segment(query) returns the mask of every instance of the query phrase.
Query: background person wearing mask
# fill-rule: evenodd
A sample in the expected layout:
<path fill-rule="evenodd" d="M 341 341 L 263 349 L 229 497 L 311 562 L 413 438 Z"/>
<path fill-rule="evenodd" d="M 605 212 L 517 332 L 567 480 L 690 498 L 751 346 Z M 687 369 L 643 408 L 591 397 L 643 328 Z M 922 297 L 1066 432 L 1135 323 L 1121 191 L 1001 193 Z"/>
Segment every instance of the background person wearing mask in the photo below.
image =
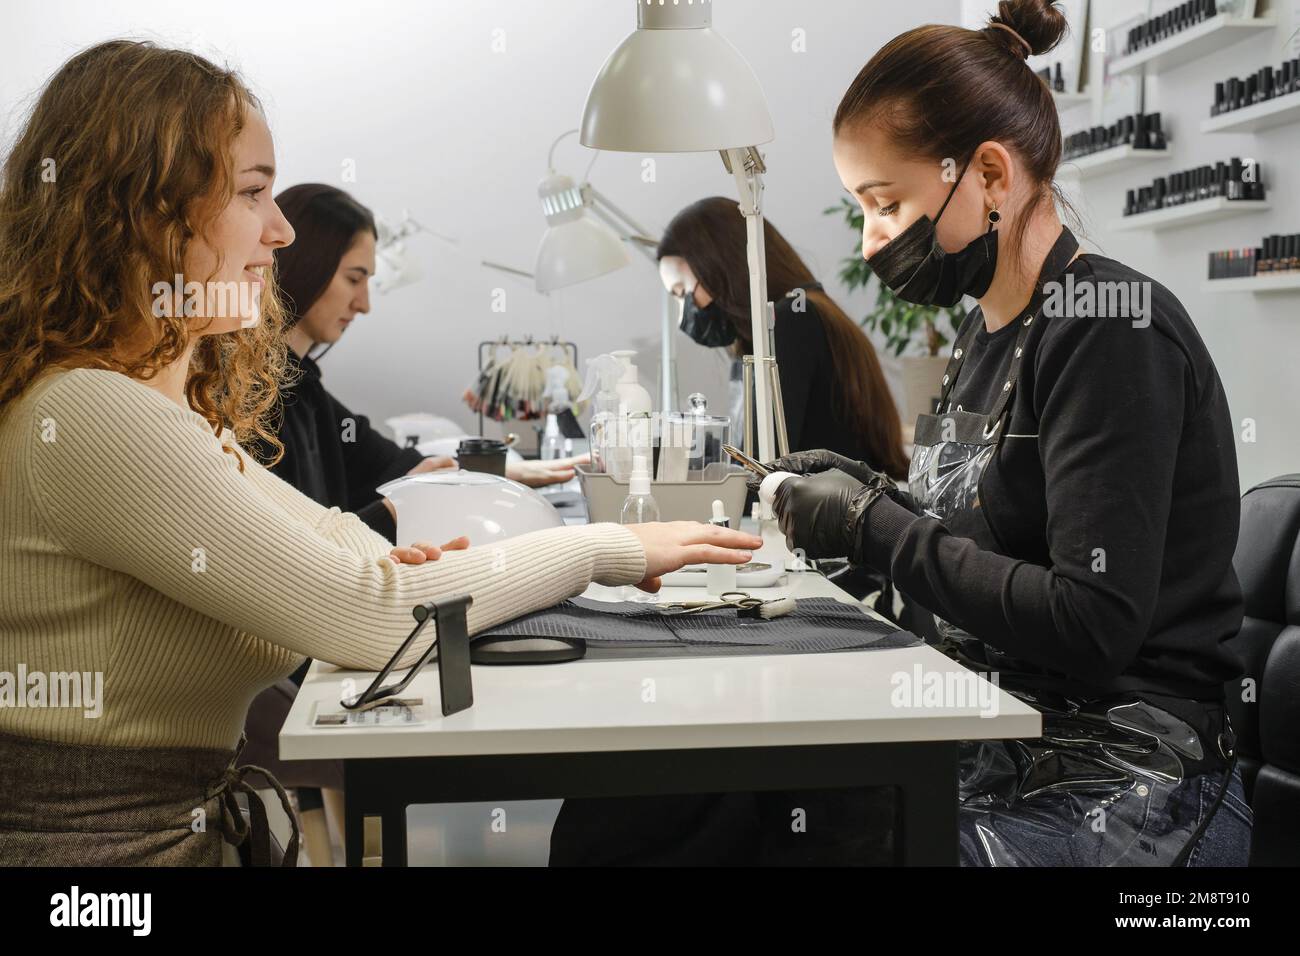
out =
<path fill-rule="evenodd" d="M 846 456 L 871 462 L 872 467 L 901 480 L 906 477 L 908 461 L 903 449 L 900 417 L 869 338 L 830 298 L 797 253 L 770 221 L 764 221 L 769 300 L 775 303 L 774 353 L 779 367 L 790 451 L 828 447 Z M 683 300 L 681 330 L 703 347 L 725 347 L 732 358 L 732 420 L 739 423 L 744 412 L 740 358 L 753 352 L 746 242 L 746 224 L 735 200 L 712 196 L 691 204 L 676 215 L 666 229 L 657 249 L 662 281 L 669 292 Z M 732 442 L 741 448 L 742 438 L 737 431 Z"/>
<path fill-rule="evenodd" d="M 354 413 L 324 388 L 320 366 L 309 354 L 315 346 L 336 344 L 357 315 L 370 312 L 369 281 L 374 274 L 377 232 L 372 212 L 344 191 L 326 184 L 299 184 L 282 191 L 275 199 L 298 236 L 293 245 L 276 251 L 276 263 L 287 314 L 288 371 L 281 389 L 283 412 L 278 434 L 285 453 L 270 469 L 317 502 L 354 512 L 373 529 L 393 540 L 397 531 L 391 504 L 376 492 L 378 485 L 405 475 L 455 466 L 447 457 L 426 458 L 413 448 L 401 447 L 372 428 L 366 416 Z M 571 480 L 576 459 L 509 463 L 506 476 L 534 487 Z M 257 451 L 267 460 L 265 447 Z"/>
<path fill-rule="evenodd" d="M 774 503 L 788 541 L 814 558 L 843 555 L 890 576 L 897 588 L 938 615 L 949 654 L 975 671 L 990 673 L 1045 714 L 1042 740 L 965 743 L 960 768 L 961 861 L 974 865 L 1246 865 L 1251 826 L 1224 708 L 1225 683 L 1241 675 L 1241 663 L 1226 643 L 1242 625 L 1244 603 L 1232 563 L 1240 517 L 1234 430 L 1221 380 L 1193 322 L 1172 292 L 1120 262 L 1079 250 L 1057 213 L 1053 180 L 1063 143 L 1052 93 L 1024 60 L 1053 49 L 1067 28 L 1063 14 L 1044 0 L 1003 1 L 984 30 L 927 25 L 895 37 L 869 61 L 846 92 L 834 118 L 834 160 L 843 183 L 865 210 L 862 252 L 880 280 L 907 302 L 948 306 L 968 294 L 979 302 L 962 323 L 943 382 L 938 414 L 920 417 L 907 495 L 866 464 L 820 450 L 777 460 L 772 467 L 805 475 L 782 483 Z M 1074 286 L 1139 283 L 1151 293 L 1142 309 L 1081 314 L 1058 303 L 1067 272 Z"/>

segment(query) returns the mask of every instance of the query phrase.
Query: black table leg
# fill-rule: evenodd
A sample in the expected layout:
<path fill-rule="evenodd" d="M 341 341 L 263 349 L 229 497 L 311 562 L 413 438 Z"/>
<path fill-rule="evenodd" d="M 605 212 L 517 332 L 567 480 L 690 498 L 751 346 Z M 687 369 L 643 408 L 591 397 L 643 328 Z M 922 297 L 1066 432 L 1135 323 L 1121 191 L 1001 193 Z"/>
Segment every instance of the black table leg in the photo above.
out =
<path fill-rule="evenodd" d="M 918 758 L 897 784 L 898 804 L 895 832 L 895 846 L 899 864 L 906 866 L 958 866 L 958 828 L 957 751 L 955 743 L 918 747 Z"/>

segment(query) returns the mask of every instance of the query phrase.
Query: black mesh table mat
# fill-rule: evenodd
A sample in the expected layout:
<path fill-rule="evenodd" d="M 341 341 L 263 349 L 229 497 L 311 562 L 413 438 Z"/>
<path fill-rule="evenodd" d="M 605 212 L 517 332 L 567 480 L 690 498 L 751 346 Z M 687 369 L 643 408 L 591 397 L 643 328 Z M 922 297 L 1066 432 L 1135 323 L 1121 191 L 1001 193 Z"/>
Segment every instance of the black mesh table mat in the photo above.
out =
<path fill-rule="evenodd" d="M 828 598 L 798 598 L 794 612 L 770 621 L 739 618 L 735 609 L 720 609 L 681 614 L 666 614 L 650 603 L 597 601 L 579 597 L 496 626 L 475 636 L 582 638 L 590 647 L 616 649 L 633 648 L 693 649 L 740 652 L 756 648 L 802 653 L 905 647 L 922 643 L 914 634 L 878 620 L 855 605 Z"/>

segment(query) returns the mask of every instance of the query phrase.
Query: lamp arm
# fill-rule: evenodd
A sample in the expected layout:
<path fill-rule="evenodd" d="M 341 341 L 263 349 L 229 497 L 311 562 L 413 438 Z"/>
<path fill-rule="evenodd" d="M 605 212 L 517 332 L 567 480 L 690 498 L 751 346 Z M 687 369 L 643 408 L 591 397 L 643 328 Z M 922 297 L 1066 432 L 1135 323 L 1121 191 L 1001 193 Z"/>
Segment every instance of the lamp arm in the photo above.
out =
<path fill-rule="evenodd" d="M 770 359 L 767 328 L 767 282 L 764 225 L 762 206 L 764 162 L 755 147 L 729 149 L 722 153 L 724 164 L 734 176 L 740 198 L 740 210 L 746 219 L 747 231 L 747 255 L 750 285 L 751 322 L 755 396 L 755 430 L 759 460 L 765 462 L 774 459 L 774 412 L 770 373 L 767 366 Z"/>
<path fill-rule="evenodd" d="M 548 151 L 547 165 L 549 169 L 554 170 L 554 165 L 553 157 L 555 150 L 564 139 L 579 132 L 576 128 L 564 132 L 557 137 L 552 143 Z"/>

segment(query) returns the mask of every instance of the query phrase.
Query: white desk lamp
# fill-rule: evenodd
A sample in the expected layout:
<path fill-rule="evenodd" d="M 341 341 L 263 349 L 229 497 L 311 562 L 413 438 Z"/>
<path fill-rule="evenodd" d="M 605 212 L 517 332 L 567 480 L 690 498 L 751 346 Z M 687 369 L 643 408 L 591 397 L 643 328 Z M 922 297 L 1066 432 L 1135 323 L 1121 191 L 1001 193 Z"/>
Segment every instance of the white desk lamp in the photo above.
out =
<path fill-rule="evenodd" d="M 757 415 L 754 420 L 760 461 L 774 458 L 774 409 L 772 359 L 768 337 L 768 306 L 762 207 L 764 162 L 756 147 L 775 138 L 772 121 L 757 77 L 739 52 L 711 28 L 712 0 L 636 0 L 638 28 L 617 47 L 603 65 L 590 90 L 584 110 L 580 142 L 595 149 L 630 152 L 683 152 L 718 151 L 728 172 L 734 175 L 740 197 L 740 211 L 746 218 Z"/>
<path fill-rule="evenodd" d="M 580 186 L 573 179 L 556 171 L 554 164 L 554 150 L 564 138 L 579 133 L 574 129 L 561 134 L 552 144 L 548 153 L 548 173 L 539 184 L 538 192 L 548 226 L 539 244 L 534 273 L 535 288 L 540 292 L 546 293 L 609 273 L 625 266 L 631 262 L 625 239 L 656 267 L 656 240 L 628 214 L 614 204 L 587 180 L 590 164 Z M 666 412 L 675 408 L 675 369 L 672 332 L 677 316 L 673 297 L 665 292 L 661 329 L 661 409 Z"/>

